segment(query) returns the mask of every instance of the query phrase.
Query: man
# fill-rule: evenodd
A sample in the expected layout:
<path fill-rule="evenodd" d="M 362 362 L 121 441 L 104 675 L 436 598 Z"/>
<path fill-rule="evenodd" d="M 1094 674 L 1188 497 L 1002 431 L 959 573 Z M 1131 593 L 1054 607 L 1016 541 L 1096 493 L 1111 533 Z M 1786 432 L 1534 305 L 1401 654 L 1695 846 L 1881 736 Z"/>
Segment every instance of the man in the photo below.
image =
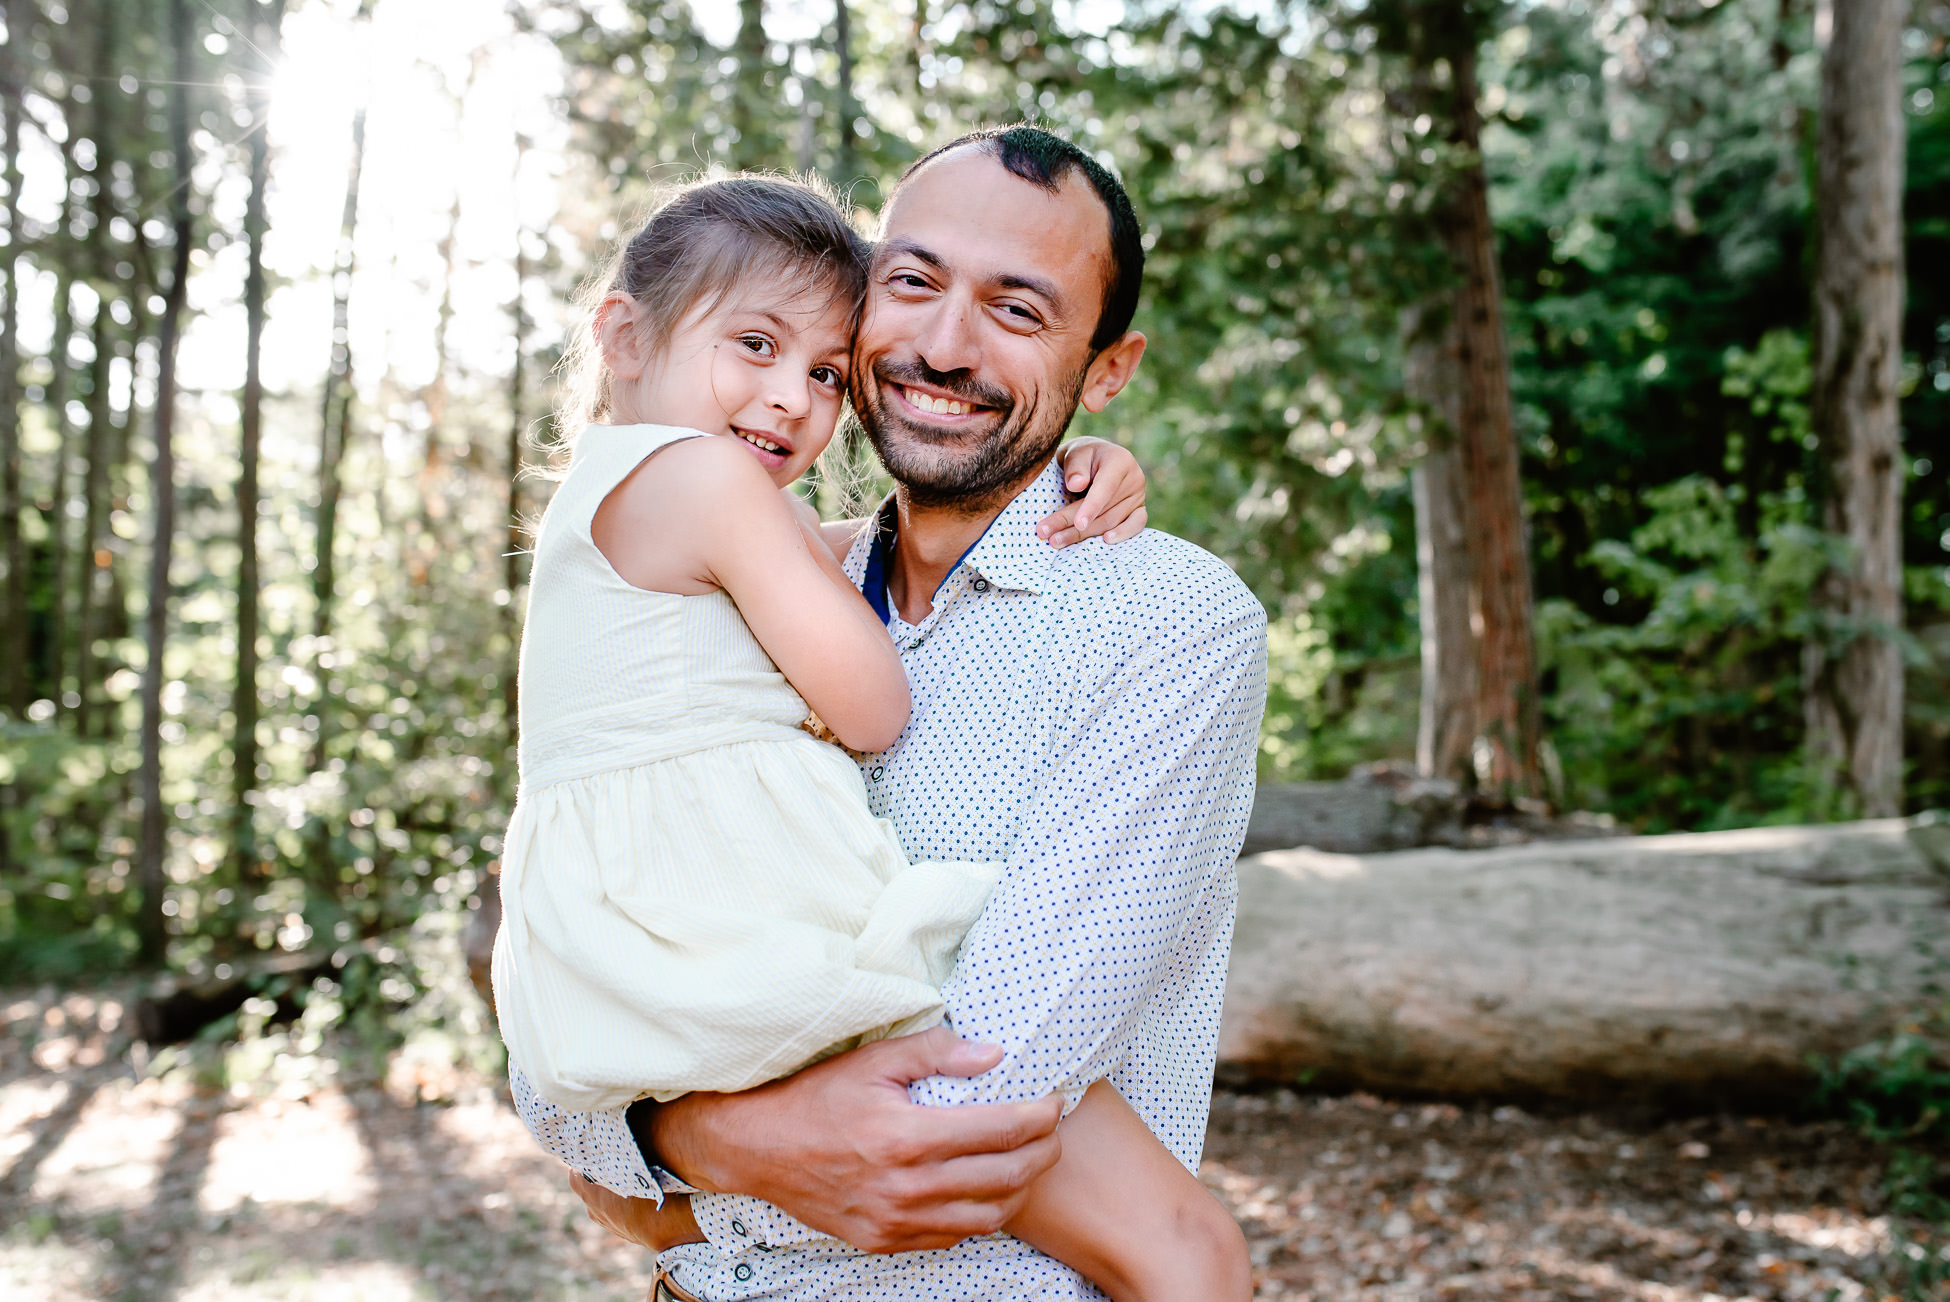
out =
<path fill-rule="evenodd" d="M 1020 127 L 966 136 L 915 164 L 887 202 L 854 357 L 850 397 L 898 491 L 846 555 L 846 569 L 886 620 L 912 680 L 914 715 L 895 747 L 861 761 L 869 797 L 915 859 L 1006 860 L 1006 872 L 943 990 L 952 1029 L 867 1046 L 741 1095 L 696 1095 L 619 1114 L 564 1115 L 514 1077 L 517 1105 L 540 1138 L 586 1177 L 577 1186 L 605 1225 L 666 1252 L 673 1297 L 1086 1298 L 1101 1296 L 1074 1271 L 996 1231 L 1021 1204 L 1024 1189 L 1058 1157 L 1055 1121 L 1094 1081 L 1107 1078 L 1166 1146 L 1195 1170 L 1203 1137 L 1236 891 L 1232 868 L 1249 816 L 1264 683 L 1264 613 L 1242 584 L 1210 554 L 1156 531 L 1110 548 L 1097 541 L 1055 551 L 1037 536 L 1036 523 L 1065 497 L 1052 453 L 1078 407 L 1099 412 L 1132 378 L 1146 341 L 1130 328 L 1144 260 L 1136 218 L 1119 183 L 1079 149 L 1042 129 Z M 698 1190 L 687 1205 L 663 1193 Z"/>

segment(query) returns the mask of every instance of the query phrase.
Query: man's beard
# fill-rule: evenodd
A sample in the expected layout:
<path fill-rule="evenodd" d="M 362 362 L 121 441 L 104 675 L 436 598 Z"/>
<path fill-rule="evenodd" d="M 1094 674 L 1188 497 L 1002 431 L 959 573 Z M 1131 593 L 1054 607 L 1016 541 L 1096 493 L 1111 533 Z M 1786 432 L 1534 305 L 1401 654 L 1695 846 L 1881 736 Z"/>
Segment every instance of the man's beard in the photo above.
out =
<path fill-rule="evenodd" d="M 940 373 L 917 361 L 882 359 L 860 372 L 850 399 L 884 468 L 904 489 L 910 505 L 978 513 L 992 508 L 1045 466 L 1072 420 L 1087 372 L 1087 364 L 1068 380 L 1060 407 L 1044 402 L 1044 395 L 1033 393 L 1020 403 L 962 371 Z M 912 420 L 882 400 L 882 384 L 929 386 L 998 413 L 997 422 L 985 433 L 945 436 L 938 428 Z"/>

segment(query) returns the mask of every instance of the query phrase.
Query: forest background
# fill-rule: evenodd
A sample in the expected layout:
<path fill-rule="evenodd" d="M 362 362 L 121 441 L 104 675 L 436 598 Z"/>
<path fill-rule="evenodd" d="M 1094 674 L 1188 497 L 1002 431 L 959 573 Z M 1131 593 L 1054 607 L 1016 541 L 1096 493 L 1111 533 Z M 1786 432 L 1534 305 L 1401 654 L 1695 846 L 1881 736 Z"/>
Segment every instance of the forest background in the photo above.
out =
<path fill-rule="evenodd" d="M 869 214 L 908 161 L 973 124 L 1035 118 L 1075 138 L 1121 172 L 1146 226 L 1145 365 L 1133 389 L 1079 429 L 1129 444 L 1152 474 L 1151 520 L 1226 557 L 1268 606 L 1273 677 L 1260 768 L 1266 779 L 1340 777 L 1362 763 L 1414 764 L 1423 676 L 1414 476 L 1444 440 L 1441 406 L 1413 381 L 1430 305 L 1456 281 L 1453 188 L 1480 166 L 1486 189 L 1534 611 L 1533 776 L 1505 790 L 1653 831 L 1793 821 L 1849 812 L 1805 758 L 1804 652 L 1822 628 L 1813 593 L 1838 544 L 1822 530 L 1823 447 L 1811 416 L 1819 70 L 1833 14 L 1815 0 L 1381 0 L 1287 4 L 764 0 L 453 3 L 411 0 L 9 0 L 4 45 L 7 298 L 0 319 L 0 978 L 65 980 L 148 962 L 217 977 L 258 956 L 342 946 L 374 954 L 420 919 L 478 908 L 513 794 L 514 664 L 526 578 L 520 524 L 544 506 L 552 381 L 573 288 L 658 184 L 713 167 L 819 171 Z M 1950 797 L 1950 6 L 1922 1 L 1900 31 L 1907 289 L 1900 369 L 1904 807 L 1930 808 Z M 412 976 L 377 962 L 373 988 L 396 1006 Z M 1467 752 L 1458 779 L 1490 786 L 1496 765 Z"/>

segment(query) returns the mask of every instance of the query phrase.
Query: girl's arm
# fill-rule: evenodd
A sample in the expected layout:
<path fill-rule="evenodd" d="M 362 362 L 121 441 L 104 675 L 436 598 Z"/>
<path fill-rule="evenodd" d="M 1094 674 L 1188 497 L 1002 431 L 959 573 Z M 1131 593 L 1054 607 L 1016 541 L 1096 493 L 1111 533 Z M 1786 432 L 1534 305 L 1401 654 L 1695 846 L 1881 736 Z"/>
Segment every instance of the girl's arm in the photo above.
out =
<path fill-rule="evenodd" d="M 1038 535 L 1058 549 L 1090 537 L 1102 536 L 1108 544 L 1135 537 L 1147 524 L 1145 473 L 1130 450 L 1106 440 L 1087 436 L 1065 442 L 1059 453 L 1067 490 L 1083 495 L 1044 518 L 1038 525 Z M 849 519 L 820 524 L 821 537 L 836 556 L 845 557 L 867 520 Z"/>
<path fill-rule="evenodd" d="M 1022 1210 L 1006 1226 L 1008 1232 L 1077 1270 L 1117 1302 L 1163 1302 L 1191 1298 L 1225 1302 L 1247 1302 L 1254 1290 L 1244 1236 L 1223 1205 L 1178 1162 L 1108 1082 L 1099 1080 L 1058 1128 L 1063 1153 L 1055 1166 L 1037 1179 Z"/>
<path fill-rule="evenodd" d="M 890 746 L 905 725 L 911 705 L 905 673 L 887 631 L 820 542 L 750 454 L 728 437 L 699 437 L 668 445 L 647 460 L 606 498 L 591 527 L 597 545 L 625 582 L 653 591 L 698 593 L 721 589 L 732 598 L 753 635 L 814 712 L 852 750 L 873 751 Z"/>
<path fill-rule="evenodd" d="M 1067 442 L 1059 452 L 1068 492 L 1083 495 L 1045 518 L 1038 526 L 1038 534 L 1058 548 L 1092 537 L 1101 536 L 1110 544 L 1134 537 L 1146 527 L 1146 475 L 1132 452 L 1118 444 L 1086 435 Z"/>

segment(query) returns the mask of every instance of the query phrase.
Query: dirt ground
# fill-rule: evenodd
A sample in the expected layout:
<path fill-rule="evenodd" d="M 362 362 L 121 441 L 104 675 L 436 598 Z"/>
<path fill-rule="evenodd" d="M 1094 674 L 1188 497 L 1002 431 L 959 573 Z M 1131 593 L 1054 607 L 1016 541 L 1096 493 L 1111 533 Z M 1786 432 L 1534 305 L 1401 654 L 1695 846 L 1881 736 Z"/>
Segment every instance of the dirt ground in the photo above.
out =
<path fill-rule="evenodd" d="M 451 1064 L 396 1068 L 372 1085 L 347 1087 L 332 1067 L 297 1072 L 299 1040 L 267 1040 L 257 1074 L 211 1072 L 209 1056 L 150 1057 L 119 1033 L 124 1010 L 114 998 L 43 992 L 0 995 L 0 1297 L 13 1302 L 76 1299 L 631 1299 L 644 1296 L 649 1260 L 586 1222 L 557 1165 L 534 1148 L 493 1081 Z M 1248 1230 L 1262 1299 L 1644 1299 L 1648 1302 L 1872 1298 L 1891 1229 L 1877 1214 L 1877 1156 L 1841 1126 L 1727 1118 L 1652 1121 L 1587 1115 L 1544 1117 L 1508 1107 L 1401 1104 L 1375 1098 L 1217 1095 L 1202 1175 Z"/>

